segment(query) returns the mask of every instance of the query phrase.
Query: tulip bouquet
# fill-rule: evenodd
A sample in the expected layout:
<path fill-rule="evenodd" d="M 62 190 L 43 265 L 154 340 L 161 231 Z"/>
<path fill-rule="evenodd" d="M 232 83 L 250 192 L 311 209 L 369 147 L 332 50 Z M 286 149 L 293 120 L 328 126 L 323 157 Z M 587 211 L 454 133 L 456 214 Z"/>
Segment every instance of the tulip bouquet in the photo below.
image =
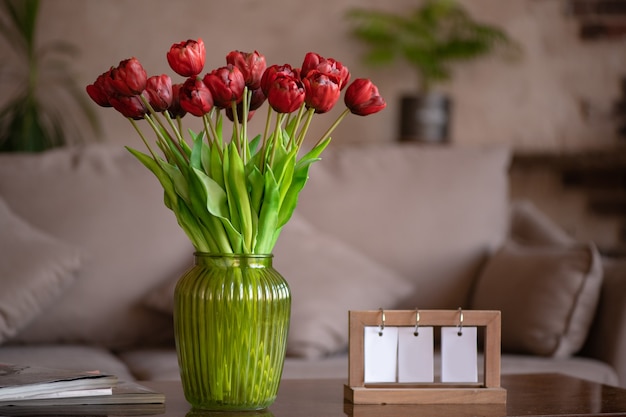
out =
<path fill-rule="evenodd" d="M 149 76 L 136 58 L 124 60 L 99 76 L 94 83 L 87 86 L 87 93 L 98 105 L 114 108 L 130 120 L 147 148 L 147 153 L 128 147 L 129 151 L 157 177 L 164 190 L 164 204 L 174 212 L 180 225 L 198 252 L 215 253 L 267 254 L 271 252 L 283 226 L 287 223 L 296 207 L 299 194 L 307 181 L 309 168 L 320 156 L 331 140 L 330 134 L 348 113 L 364 116 L 381 111 L 386 104 L 370 80 L 358 78 L 348 85 L 351 73 L 339 61 L 308 52 L 300 68 L 293 68 L 288 64 L 267 66 L 264 56 L 258 53 L 230 52 L 226 58 L 226 65 L 201 76 L 205 62 L 205 47 L 202 39 L 185 41 L 172 45 L 166 56 L 171 69 L 186 80 L 176 85 L 168 75 Z M 302 149 L 313 115 L 329 112 L 339 100 L 343 89 L 346 108 L 307 152 Z M 266 100 L 269 104 L 264 131 L 249 140 L 248 121 Z M 182 118 L 188 113 L 201 119 L 203 128 L 199 133 L 183 130 Z M 149 140 L 142 130 L 140 120 L 146 121 L 155 139 Z M 224 124 L 227 118 L 232 124 L 229 140 L 224 140 Z"/>

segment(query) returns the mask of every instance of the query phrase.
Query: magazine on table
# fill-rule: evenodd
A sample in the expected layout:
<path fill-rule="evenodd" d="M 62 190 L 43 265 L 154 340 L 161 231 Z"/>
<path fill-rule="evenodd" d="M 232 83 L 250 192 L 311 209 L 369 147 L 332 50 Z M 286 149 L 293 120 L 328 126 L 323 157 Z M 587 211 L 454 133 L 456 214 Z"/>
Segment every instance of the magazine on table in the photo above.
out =
<path fill-rule="evenodd" d="M 113 387 L 110 395 L 103 395 L 72 397 L 33 398 L 14 400 L 0 400 L 0 416 L 7 407 L 52 407 L 56 408 L 60 406 L 95 405 L 126 405 L 149 404 L 163 404 L 165 401 L 165 395 L 133 381 L 120 381 Z"/>
<path fill-rule="evenodd" d="M 119 379 L 115 376 L 97 371 L 82 371 L 50 368 L 26 365 L 0 363 L 0 402 L 30 399 L 53 399 L 70 398 L 84 396 L 105 396 L 112 395 L 113 387 L 117 385 Z"/>

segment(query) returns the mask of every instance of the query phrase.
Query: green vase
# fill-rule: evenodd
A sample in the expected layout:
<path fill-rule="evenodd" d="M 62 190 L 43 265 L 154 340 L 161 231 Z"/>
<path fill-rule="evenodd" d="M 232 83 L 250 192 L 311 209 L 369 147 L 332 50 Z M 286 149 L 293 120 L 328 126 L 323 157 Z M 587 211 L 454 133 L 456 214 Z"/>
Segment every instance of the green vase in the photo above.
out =
<path fill-rule="evenodd" d="M 272 267 L 272 255 L 209 254 L 195 253 L 195 265 L 182 276 L 176 286 L 174 316 L 176 345 L 183 388 L 186 399 L 195 409 L 212 410 L 261 410 L 272 404 L 276 397 L 283 369 L 290 315 L 291 297 L 287 281 Z"/>

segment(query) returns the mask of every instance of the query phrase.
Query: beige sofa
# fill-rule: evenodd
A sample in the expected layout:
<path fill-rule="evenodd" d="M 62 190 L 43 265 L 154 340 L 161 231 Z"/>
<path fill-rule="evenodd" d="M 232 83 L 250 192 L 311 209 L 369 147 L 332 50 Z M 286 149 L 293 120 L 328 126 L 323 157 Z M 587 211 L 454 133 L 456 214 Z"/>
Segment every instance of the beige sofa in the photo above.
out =
<path fill-rule="evenodd" d="M 508 195 L 508 167 L 511 153 L 505 148 L 469 147 L 422 147 L 406 144 L 340 146 L 338 141 L 311 170 L 311 176 L 293 220 L 286 227 L 276 247 L 274 265 L 289 281 L 294 298 L 284 378 L 347 377 L 347 310 L 394 308 L 497 309 L 502 311 L 502 373 L 537 372 L 562 372 L 610 384 L 626 386 L 626 262 L 603 258 L 591 242 L 575 242 L 528 202 L 510 203 Z M 0 154 L 0 361 L 103 370 L 127 379 L 177 379 L 178 371 L 172 338 L 172 290 L 177 277 L 192 263 L 192 248 L 163 204 L 160 185 L 121 145 L 93 145 L 82 148 L 66 148 L 33 155 Z"/>

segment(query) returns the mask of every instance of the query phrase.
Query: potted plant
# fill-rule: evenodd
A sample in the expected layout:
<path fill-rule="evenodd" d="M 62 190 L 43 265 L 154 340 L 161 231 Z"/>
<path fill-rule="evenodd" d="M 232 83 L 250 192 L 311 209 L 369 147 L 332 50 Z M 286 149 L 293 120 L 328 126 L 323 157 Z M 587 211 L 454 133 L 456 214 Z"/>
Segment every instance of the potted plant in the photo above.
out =
<path fill-rule="evenodd" d="M 451 108 L 451 98 L 433 87 L 452 79 L 452 66 L 458 62 L 471 60 L 499 50 L 514 52 L 519 51 L 517 44 L 502 30 L 497 27 L 475 21 L 462 6 L 453 0 L 427 0 L 410 12 L 398 14 L 379 10 L 356 8 L 348 11 L 347 18 L 354 25 L 351 30 L 352 35 L 366 44 L 369 49 L 364 56 L 364 62 L 369 65 L 388 65 L 397 60 L 403 60 L 411 66 L 415 72 L 417 84 L 416 92 L 401 97 L 400 140 L 413 140 L 431 142 L 444 142 L 448 140 L 448 130 Z"/>
<path fill-rule="evenodd" d="M 98 138 L 100 128 L 96 115 L 70 67 L 77 54 L 77 49 L 69 43 L 56 41 L 40 42 L 37 36 L 37 23 L 40 7 L 40 0 L 0 0 L 0 36 L 13 51 L 12 55 L 4 54 L 0 63 L 0 84 L 5 92 L 0 103 L 0 152 L 37 152 L 51 148 L 86 141 L 85 137 L 79 133 L 83 122 L 89 126 L 93 134 L 88 139 Z"/>

